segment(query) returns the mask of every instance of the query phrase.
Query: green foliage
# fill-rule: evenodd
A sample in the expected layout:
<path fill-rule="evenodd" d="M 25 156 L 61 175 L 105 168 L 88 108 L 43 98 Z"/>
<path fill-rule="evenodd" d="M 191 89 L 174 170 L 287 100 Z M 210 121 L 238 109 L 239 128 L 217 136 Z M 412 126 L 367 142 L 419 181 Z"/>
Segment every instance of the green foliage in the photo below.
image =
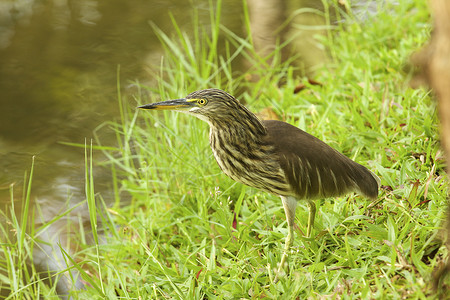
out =
<path fill-rule="evenodd" d="M 411 53 L 421 47 L 429 37 L 428 9 L 418 0 L 383 9 L 373 18 L 360 23 L 348 15 L 336 26 L 330 26 L 329 36 L 321 41 L 327 46 L 334 61 L 317 72 L 318 85 L 309 84 L 296 77 L 293 67 L 279 62 L 280 48 L 272 55 L 272 65 L 257 57 L 250 41 L 237 36 L 220 25 L 220 5 L 212 19 L 210 32 L 196 28 L 192 38 L 181 32 L 174 19 L 176 36 L 169 36 L 154 26 L 166 51 L 161 67 L 157 89 L 142 87 L 153 95 L 150 99 L 137 95 L 138 104 L 183 96 L 192 91 L 209 87 L 221 88 L 234 94 L 255 112 L 269 106 L 287 121 L 313 134 L 380 175 L 383 185 L 378 201 L 371 203 L 355 195 L 342 198 L 321 200 L 312 238 L 304 238 L 307 214 L 306 206 L 301 203 L 296 216 L 296 237 L 288 274 L 275 284 L 273 279 L 282 254 L 282 243 L 287 232 L 283 208 L 278 198 L 233 182 L 220 172 L 209 149 L 207 124 L 180 114 L 169 112 L 160 113 L 131 110 L 120 126 L 115 126 L 122 145 L 120 155 L 110 156 L 117 169 L 125 173 L 122 188 L 132 194 L 132 204 L 114 210 L 115 219 L 121 230 L 119 237 L 111 239 L 99 251 L 105 265 L 104 284 L 107 295 L 128 298 L 296 298 L 327 296 L 349 298 L 424 298 L 434 294 L 429 285 L 433 268 L 448 255 L 438 236 L 446 204 L 447 184 L 442 153 L 439 149 L 438 123 L 433 102 L 427 90 L 412 90 L 407 84 L 408 76 L 402 70 Z M 253 66 L 245 75 L 231 70 L 231 62 L 241 58 L 251 60 Z M 220 28 L 228 38 L 218 55 Z M 259 76 L 258 82 L 245 81 L 249 74 Z M 307 87 L 297 94 L 292 93 L 301 82 Z"/>
<path fill-rule="evenodd" d="M 2 299 L 36 299 L 40 297 L 47 299 L 58 299 L 58 292 L 77 282 L 77 276 L 68 268 L 59 266 L 55 268 L 53 253 L 49 250 L 51 238 L 47 235 L 54 233 L 55 228 L 61 229 L 63 224 L 69 227 L 70 220 L 64 220 L 68 215 L 83 203 L 78 204 L 57 215 L 52 219 L 41 223 L 43 215 L 41 206 L 31 206 L 31 195 L 34 166 L 34 156 L 31 165 L 31 170 L 29 174 L 25 174 L 23 192 L 23 203 L 21 212 L 16 211 L 15 203 L 17 202 L 14 185 L 9 186 L 11 205 L 9 211 L 1 212 L 0 219 L 1 250 L 0 255 L 0 290 Z M 73 261 L 74 257 L 61 257 L 59 262 L 63 263 L 67 259 Z M 61 235 L 58 240 L 61 241 L 65 238 Z M 60 244 L 53 245 L 57 250 Z M 83 236 L 83 231 L 77 238 Z M 70 241 L 66 246 L 70 247 Z"/>

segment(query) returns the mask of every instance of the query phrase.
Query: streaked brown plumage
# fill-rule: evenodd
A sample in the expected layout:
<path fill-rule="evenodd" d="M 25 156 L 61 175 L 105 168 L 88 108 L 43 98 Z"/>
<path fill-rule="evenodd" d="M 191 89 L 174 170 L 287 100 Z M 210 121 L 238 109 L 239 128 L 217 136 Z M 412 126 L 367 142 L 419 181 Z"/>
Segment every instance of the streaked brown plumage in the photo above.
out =
<path fill-rule="evenodd" d="M 307 230 L 308 237 L 314 221 L 315 207 L 313 199 L 339 196 L 351 192 L 356 192 L 371 198 L 377 198 L 379 183 L 379 178 L 363 166 L 353 161 L 313 136 L 287 123 L 279 121 L 261 121 L 231 95 L 218 89 L 207 89 L 194 92 L 182 99 L 172 100 L 139 106 L 144 109 L 168 109 L 183 112 L 197 117 L 207 122 L 210 126 L 210 144 L 216 160 L 223 172 L 231 178 L 242 183 L 280 196 L 284 206 L 289 227 L 288 235 L 286 239 L 285 250 L 280 267 L 282 268 L 287 256 L 288 251 L 293 242 L 293 229 L 297 200 L 308 200 L 310 211 Z"/>

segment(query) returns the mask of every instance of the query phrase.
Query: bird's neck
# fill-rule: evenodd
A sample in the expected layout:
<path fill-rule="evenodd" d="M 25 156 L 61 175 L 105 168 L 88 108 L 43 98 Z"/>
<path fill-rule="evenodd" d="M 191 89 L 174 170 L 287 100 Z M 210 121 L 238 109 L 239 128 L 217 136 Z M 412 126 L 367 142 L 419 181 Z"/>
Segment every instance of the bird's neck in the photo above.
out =
<path fill-rule="evenodd" d="M 289 187 L 285 182 L 284 173 L 280 167 L 278 160 L 274 158 L 274 145 L 269 141 L 267 128 L 263 124 L 256 116 L 249 112 L 244 112 L 245 115 L 241 115 L 236 118 L 227 117 L 228 123 L 210 123 L 210 144 L 216 160 L 219 166 L 227 176 L 237 181 L 250 186 L 280 195 L 289 195 Z M 268 180 L 262 179 L 267 177 L 271 177 Z"/>
<path fill-rule="evenodd" d="M 210 122 L 210 134 L 214 134 L 220 136 L 229 142 L 235 142 L 238 144 L 243 142 L 241 141 L 245 141 L 249 143 L 253 143 L 261 140 L 261 138 L 267 134 L 267 130 L 263 124 L 254 114 L 249 111 L 244 107 L 244 110 L 239 111 L 239 115 L 233 115 L 232 117 L 225 120 L 218 120 L 215 122 Z"/>

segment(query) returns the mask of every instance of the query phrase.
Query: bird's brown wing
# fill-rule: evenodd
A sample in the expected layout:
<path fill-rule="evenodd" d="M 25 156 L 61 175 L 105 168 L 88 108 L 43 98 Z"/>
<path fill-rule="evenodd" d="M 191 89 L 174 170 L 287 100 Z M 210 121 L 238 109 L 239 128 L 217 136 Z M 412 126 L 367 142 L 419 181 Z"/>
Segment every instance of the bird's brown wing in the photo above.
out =
<path fill-rule="evenodd" d="M 315 137 L 285 122 L 270 120 L 262 121 L 268 130 L 267 143 L 275 145 L 275 152 L 278 156 L 279 162 L 292 189 L 292 193 L 301 199 L 306 199 L 323 198 L 342 195 L 354 191 L 371 198 L 376 198 L 378 191 L 378 183 L 373 174 L 363 166 L 353 161 Z"/>

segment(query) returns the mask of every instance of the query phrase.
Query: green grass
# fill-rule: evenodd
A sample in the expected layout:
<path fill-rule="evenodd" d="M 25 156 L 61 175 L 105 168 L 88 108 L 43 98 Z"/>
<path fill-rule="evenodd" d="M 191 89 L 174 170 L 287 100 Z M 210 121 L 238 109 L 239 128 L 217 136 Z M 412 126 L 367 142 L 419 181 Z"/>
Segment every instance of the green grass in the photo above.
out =
<path fill-rule="evenodd" d="M 439 134 L 435 103 L 427 89 L 412 90 L 408 85 L 409 75 L 402 71 L 409 56 L 426 42 L 430 33 L 429 12 L 423 1 L 408 0 L 387 8 L 365 23 L 354 22 L 351 16 L 330 28 L 329 34 L 320 40 L 328 49 L 333 62 L 316 71 L 315 79 L 322 85 L 311 85 L 290 66 L 279 62 L 279 49 L 274 53 L 271 65 L 256 55 L 250 41 L 237 36 L 220 25 L 220 10 L 211 16 L 211 26 L 206 32 L 195 27 L 191 38 L 181 31 L 174 20 L 175 34 L 169 36 L 154 26 L 165 49 L 165 57 L 157 74 L 158 84 L 150 87 L 135 83 L 139 90 L 132 100 L 120 94 L 121 124 L 108 123 L 100 130 L 111 129 L 116 132 L 119 145 L 115 151 L 99 146 L 109 158 L 108 164 L 114 175 L 114 190 L 131 193 L 131 204 L 120 207 L 118 198 L 113 208 L 96 207 L 103 202 L 93 191 L 92 165 L 86 164 L 86 195 L 96 242 L 77 253 L 77 260 L 67 256 L 86 282 L 86 289 L 72 293 L 75 298 L 104 299 L 162 299 L 166 298 L 197 299 L 273 298 L 278 299 L 310 298 L 387 299 L 439 297 L 431 288 L 432 272 L 449 255 L 438 234 L 446 209 L 447 183 L 442 152 L 439 147 Z M 188 116 L 170 112 L 159 113 L 135 110 L 139 104 L 182 97 L 192 91 L 210 87 L 222 88 L 235 95 L 256 113 L 269 106 L 284 120 L 307 131 L 377 173 L 383 182 L 378 201 L 372 202 L 355 195 L 340 198 L 320 200 L 312 238 L 305 238 L 307 213 L 306 205 L 301 203 L 297 209 L 294 248 L 289 258 L 290 269 L 277 283 L 273 283 L 287 230 L 284 212 L 279 198 L 233 182 L 220 171 L 209 148 L 207 124 Z M 252 66 L 245 74 L 232 70 L 231 63 L 243 58 L 250 60 Z M 96 214 L 103 221 L 97 225 L 106 227 L 106 242 L 98 243 Z M 301 82 L 307 88 L 294 95 L 293 90 Z M 220 43 L 219 34 L 225 34 L 228 41 Z M 260 77 L 257 82 L 248 81 L 249 75 Z"/>
<path fill-rule="evenodd" d="M 0 290 L 2 299 L 36 299 L 40 297 L 47 299 L 59 299 L 58 292 L 63 292 L 62 283 L 77 284 L 76 274 L 69 268 L 62 267 L 67 260 L 63 255 L 59 257 L 59 263 L 58 267 L 50 247 L 54 247 L 57 252 L 62 242 L 69 249 L 71 241 L 67 240 L 65 235 L 59 235 L 65 226 L 73 226 L 70 220 L 64 220 L 72 211 L 84 203 L 75 205 L 46 221 L 42 223 L 43 215 L 42 210 L 50 208 L 31 205 L 31 196 L 35 157 L 32 157 L 30 174 L 25 173 L 21 211 L 17 211 L 16 204 L 19 200 L 13 184 L 9 188 L 11 204 L 9 211 L 1 212 L 0 219 L 1 248 L 0 257 Z M 50 235 L 58 233 L 57 243 Z M 80 234 L 77 239 L 85 234 L 80 229 Z"/>
<path fill-rule="evenodd" d="M 119 239 L 109 241 L 101 258 L 110 274 L 102 279 L 111 292 L 126 298 L 265 298 L 317 298 L 323 296 L 351 298 L 424 298 L 434 295 L 430 283 L 432 270 L 448 253 L 437 236 L 445 209 L 447 186 L 442 153 L 439 149 L 436 107 L 427 90 L 408 88 L 408 74 L 401 72 L 411 53 L 419 49 L 429 37 L 428 9 L 420 2 L 409 1 L 390 8 L 363 24 L 350 19 L 330 29 L 330 34 L 322 42 L 328 46 L 334 64 L 324 66 L 314 78 L 323 85 L 308 85 L 304 91 L 294 95 L 293 90 L 302 81 L 288 64 L 278 64 L 278 52 L 271 67 L 255 55 L 251 43 L 222 28 L 229 38 L 225 45 L 218 46 L 219 18 L 213 18 L 210 34 L 198 31 L 189 39 L 175 24 L 176 36 L 169 36 L 155 28 L 166 50 L 157 87 L 140 86 L 143 93 L 136 95 L 136 105 L 166 99 L 179 98 L 194 90 L 210 87 L 222 88 L 236 95 L 255 113 L 269 106 L 285 120 L 313 134 L 380 175 L 383 187 L 378 201 L 371 203 L 357 196 L 321 200 L 312 238 L 305 238 L 306 205 L 300 204 L 296 217 L 296 238 L 288 274 L 275 284 L 272 279 L 282 254 L 282 243 L 287 232 L 284 213 L 279 198 L 233 182 L 220 172 L 209 148 L 207 123 L 175 113 L 157 113 L 129 110 L 128 117 L 115 127 L 123 143 L 122 152 L 113 159 L 117 169 L 126 172 L 122 187 L 132 194 L 132 205 L 115 209 L 116 221 L 123 230 Z M 241 57 L 251 60 L 253 67 L 245 75 L 231 70 L 230 61 Z M 259 82 L 245 81 L 249 74 L 260 76 Z M 215 55 L 221 49 L 223 56 Z"/>

